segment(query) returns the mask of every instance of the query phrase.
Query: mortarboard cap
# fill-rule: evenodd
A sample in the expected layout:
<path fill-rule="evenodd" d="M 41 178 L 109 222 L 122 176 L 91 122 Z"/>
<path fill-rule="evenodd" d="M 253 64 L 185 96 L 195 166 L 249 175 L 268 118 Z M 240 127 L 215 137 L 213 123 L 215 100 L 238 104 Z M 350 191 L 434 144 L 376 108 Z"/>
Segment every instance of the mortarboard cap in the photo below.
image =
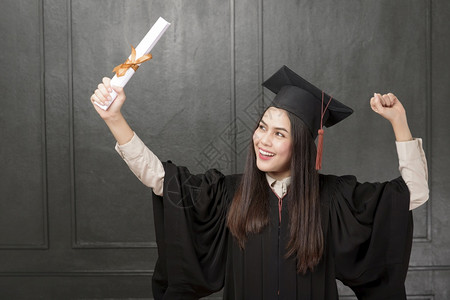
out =
<path fill-rule="evenodd" d="M 323 107 L 322 104 L 322 91 L 306 80 L 301 77 L 286 66 L 283 66 L 267 80 L 262 85 L 276 94 L 271 106 L 284 109 L 294 114 L 302 120 L 309 128 L 314 138 L 317 137 L 318 131 L 321 127 L 321 118 L 322 110 L 326 107 L 328 102 L 330 102 L 323 116 L 323 126 L 330 127 L 344 119 L 354 112 L 352 109 L 334 99 L 330 101 L 331 97 L 324 93 L 323 96 Z"/>
<path fill-rule="evenodd" d="M 344 119 L 353 113 L 352 109 L 329 96 L 309 82 L 301 77 L 286 66 L 283 66 L 267 80 L 262 85 L 276 94 L 276 95 L 270 106 L 284 109 L 292 113 L 301 119 L 309 128 L 314 140 L 319 133 L 319 139 L 318 143 L 316 169 L 321 169 L 321 162 L 323 142 L 323 133 L 322 126 L 330 127 Z"/>

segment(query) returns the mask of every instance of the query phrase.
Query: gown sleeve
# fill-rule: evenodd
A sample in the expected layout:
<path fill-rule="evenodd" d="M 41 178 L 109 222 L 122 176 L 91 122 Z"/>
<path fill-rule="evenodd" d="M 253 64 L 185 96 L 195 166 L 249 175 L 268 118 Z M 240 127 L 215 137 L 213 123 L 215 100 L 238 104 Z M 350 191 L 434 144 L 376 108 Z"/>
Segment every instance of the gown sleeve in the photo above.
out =
<path fill-rule="evenodd" d="M 406 278 L 411 250 L 413 225 L 412 214 L 409 210 L 410 197 L 408 188 L 403 179 L 400 177 L 392 181 L 381 183 L 359 183 L 354 176 L 335 177 L 331 176 L 329 182 L 330 204 L 330 228 L 332 236 L 335 265 L 336 277 L 353 290 L 359 299 L 406 299 L 404 283 Z"/>
<path fill-rule="evenodd" d="M 225 272 L 228 231 L 226 224 L 226 217 L 229 200 L 225 180 L 225 176 L 216 170 L 210 170 L 201 175 L 191 175 L 187 168 L 177 166 L 170 163 L 163 163 L 165 174 L 163 196 L 153 195 L 155 229 L 158 248 L 158 258 L 155 268 L 153 279 L 153 294 L 156 299 L 198 299 L 219 290 L 223 287 Z"/>

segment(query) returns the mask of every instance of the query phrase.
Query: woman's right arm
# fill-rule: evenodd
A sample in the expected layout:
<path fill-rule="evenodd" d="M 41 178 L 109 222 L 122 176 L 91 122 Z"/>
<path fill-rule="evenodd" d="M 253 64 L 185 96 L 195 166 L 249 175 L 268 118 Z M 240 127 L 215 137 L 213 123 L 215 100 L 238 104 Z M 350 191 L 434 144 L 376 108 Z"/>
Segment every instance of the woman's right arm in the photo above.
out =
<path fill-rule="evenodd" d="M 161 196 L 163 192 L 163 185 L 165 172 L 162 163 L 154 153 L 150 151 L 146 145 L 138 138 L 126 121 L 121 112 L 121 107 L 123 106 L 126 96 L 122 88 L 110 85 L 110 79 L 105 77 L 99 85 L 90 99 L 97 112 L 107 125 L 115 138 L 117 142 L 116 149 L 132 171 L 142 183 L 153 189 L 154 193 Z M 109 94 L 114 89 L 118 95 L 116 99 L 106 111 L 94 104 L 94 102 L 104 105 L 111 100 Z"/>
<path fill-rule="evenodd" d="M 126 96 L 122 88 L 113 86 L 110 85 L 110 78 L 104 77 L 102 81 L 98 86 L 94 93 L 90 98 L 97 112 L 107 125 L 120 146 L 128 142 L 132 139 L 134 133 L 126 121 L 121 112 L 121 108 L 125 102 Z M 106 111 L 94 104 L 96 102 L 102 105 L 106 105 L 111 99 L 109 94 L 113 89 L 116 91 L 118 95 L 116 99 Z"/>

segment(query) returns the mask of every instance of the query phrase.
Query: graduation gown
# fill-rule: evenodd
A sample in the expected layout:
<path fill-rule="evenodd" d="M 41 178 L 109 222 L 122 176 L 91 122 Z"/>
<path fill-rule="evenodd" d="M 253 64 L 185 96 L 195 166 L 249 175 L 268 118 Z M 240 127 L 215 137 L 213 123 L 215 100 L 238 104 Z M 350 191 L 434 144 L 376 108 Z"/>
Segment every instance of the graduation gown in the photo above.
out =
<path fill-rule="evenodd" d="M 198 299 L 224 288 L 224 299 L 293 299 L 336 300 L 338 296 L 335 279 L 339 279 L 353 290 L 359 299 L 406 299 L 404 284 L 408 267 L 412 240 L 412 215 L 409 209 L 409 190 L 401 177 L 386 183 L 358 183 L 354 176 L 344 176 L 320 175 L 321 218 L 325 244 L 323 257 L 312 273 L 297 274 L 295 257 L 285 258 L 286 246 L 289 239 L 288 224 L 288 197 L 282 198 L 281 221 L 279 216 L 278 197 L 270 189 L 270 223 L 260 234 L 250 235 L 243 251 L 226 226 L 227 211 L 240 180 L 240 175 L 225 176 L 216 170 L 210 170 L 201 175 L 192 175 L 188 169 L 164 162 L 165 176 L 163 197 L 154 195 L 154 216 L 156 236 L 158 247 L 158 257 L 152 281 L 154 299 Z"/>

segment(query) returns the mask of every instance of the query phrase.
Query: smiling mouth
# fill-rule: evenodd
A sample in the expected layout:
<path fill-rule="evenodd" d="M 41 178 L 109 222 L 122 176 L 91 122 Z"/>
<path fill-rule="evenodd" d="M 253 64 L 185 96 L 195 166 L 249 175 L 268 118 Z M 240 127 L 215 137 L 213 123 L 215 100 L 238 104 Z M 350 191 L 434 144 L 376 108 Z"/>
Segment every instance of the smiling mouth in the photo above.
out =
<path fill-rule="evenodd" d="M 259 156 L 264 159 L 268 159 L 274 156 L 276 154 L 269 152 L 265 151 L 261 149 L 259 149 Z"/>

